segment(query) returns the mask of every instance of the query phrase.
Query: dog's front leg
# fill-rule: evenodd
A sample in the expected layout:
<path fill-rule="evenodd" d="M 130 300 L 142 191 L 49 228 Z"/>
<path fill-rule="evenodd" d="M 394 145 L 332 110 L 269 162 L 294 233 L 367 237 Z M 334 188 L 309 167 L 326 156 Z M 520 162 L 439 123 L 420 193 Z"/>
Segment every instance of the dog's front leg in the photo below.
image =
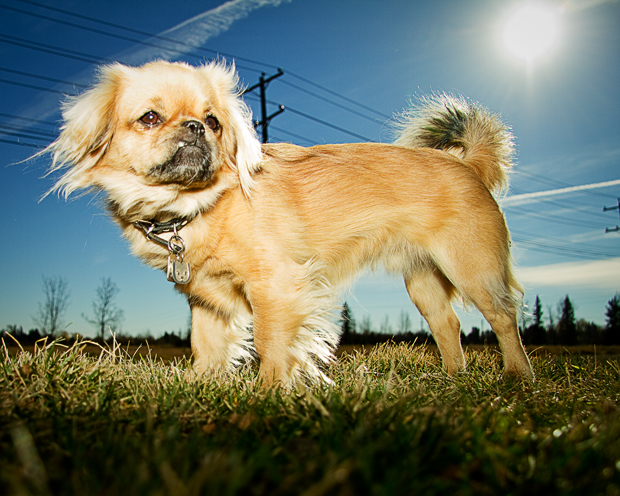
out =
<path fill-rule="evenodd" d="M 243 359 L 250 357 L 249 346 L 250 335 L 242 318 L 236 320 L 231 317 L 223 315 L 205 306 L 194 303 L 191 307 L 192 319 L 191 343 L 194 360 L 193 369 L 197 375 L 226 370 Z"/>
<path fill-rule="evenodd" d="M 265 387 L 274 384 L 288 384 L 293 382 L 295 374 L 300 366 L 299 357 L 295 356 L 295 343 L 303 318 L 294 307 L 287 302 L 273 303 L 263 302 L 254 308 L 254 325 L 253 330 L 255 347 L 260 359 L 260 377 Z"/>
<path fill-rule="evenodd" d="M 300 363 L 308 358 L 299 353 L 296 353 L 301 326 L 308 317 L 308 296 L 304 290 L 306 288 L 303 280 L 296 281 L 290 271 L 286 275 L 278 277 L 274 275 L 268 280 L 262 279 L 257 287 L 252 288 L 253 332 L 255 348 L 260 358 L 260 377 L 265 387 L 276 383 L 289 384 L 293 382 L 297 371 L 306 364 Z"/>

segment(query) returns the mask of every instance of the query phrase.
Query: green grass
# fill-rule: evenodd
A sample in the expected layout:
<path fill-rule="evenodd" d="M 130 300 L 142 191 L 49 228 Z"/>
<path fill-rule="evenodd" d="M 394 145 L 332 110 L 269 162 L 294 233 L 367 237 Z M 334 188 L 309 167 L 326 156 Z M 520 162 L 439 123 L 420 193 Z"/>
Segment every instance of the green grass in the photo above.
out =
<path fill-rule="evenodd" d="M 538 378 L 534 384 L 501 378 L 501 357 L 492 350 L 468 352 L 468 372 L 450 378 L 442 371 L 439 359 L 425 348 L 408 345 L 382 345 L 369 352 L 344 355 L 327 372 L 336 384 L 301 387 L 292 392 L 262 389 L 255 383 L 255 372 L 249 364 L 233 374 L 196 382 L 185 380 L 186 361 L 168 364 L 149 358 L 131 358 L 119 348 L 109 350 L 97 358 L 81 352 L 79 345 L 66 349 L 58 342 L 10 357 L 5 348 L 0 359 L 0 494 L 165 495 L 300 494 L 304 495 L 423 494 L 477 495 L 540 494 L 620 494 L 620 370 L 617 362 L 590 356 L 531 357 Z"/>

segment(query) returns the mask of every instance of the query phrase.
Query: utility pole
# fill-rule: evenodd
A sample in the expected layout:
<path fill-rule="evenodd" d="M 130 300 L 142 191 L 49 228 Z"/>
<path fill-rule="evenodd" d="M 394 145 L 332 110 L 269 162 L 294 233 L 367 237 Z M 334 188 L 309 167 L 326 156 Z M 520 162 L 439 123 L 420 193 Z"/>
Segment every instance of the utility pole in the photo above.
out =
<path fill-rule="evenodd" d="M 618 205 L 613 207 L 604 207 L 603 209 L 604 213 L 606 211 L 618 210 L 619 214 L 619 218 L 620 216 L 620 198 L 618 198 Z M 618 225 L 614 228 L 606 228 L 605 232 L 607 233 L 612 232 L 620 232 L 620 225 Z"/>
<path fill-rule="evenodd" d="M 246 89 L 243 93 L 244 95 L 258 88 L 260 89 L 261 113 L 261 121 L 255 121 L 255 128 L 261 125 L 262 137 L 262 143 L 268 143 L 268 125 L 271 119 L 280 114 L 284 111 L 285 107 L 282 105 L 279 106 L 279 110 L 268 116 L 267 113 L 266 88 L 271 81 L 283 75 L 283 71 L 278 67 L 278 73 L 266 78 L 266 74 L 264 71 L 258 80 L 260 82 Z"/>

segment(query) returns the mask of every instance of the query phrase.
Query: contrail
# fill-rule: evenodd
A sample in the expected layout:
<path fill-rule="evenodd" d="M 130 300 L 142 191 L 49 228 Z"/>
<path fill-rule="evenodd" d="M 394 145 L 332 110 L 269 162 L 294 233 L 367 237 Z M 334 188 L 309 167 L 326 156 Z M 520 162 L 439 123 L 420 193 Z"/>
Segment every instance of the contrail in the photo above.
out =
<path fill-rule="evenodd" d="M 203 46 L 206 41 L 228 30 L 236 21 L 246 18 L 255 10 L 267 6 L 275 7 L 293 0 L 231 0 L 221 5 L 205 12 L 156 35 L 174 39 L 180 44 L 172 44 L 153 38 L 148 39 L 154 44 L 162 45 L 162 48 L 139 46 L 130 48 L 120 53 L 112 54 L 107 57 L 131 65 L 139 65 L 145 62 L 156 59 L 177 59 L 184 54 L 190 53 L 196 47 Z M 59 109 L 59 97 L 46 94 L 38 94 L 28 102 L 28 106 L 20 110 L 18 116 L 41 119 L 47 119 L 57 114 Z M 87 83 L 93 79 L 93 70 L 90 68 L 72 77 L 74 81 Z M 11 124 L 22 129 L 30 127 L 22 122 L 14 120 Z"/>
<path fill-rule="evenodd" d="M 215 8 L 198 15 L 158 35 L 174 39 L 186 45 L 202 46 L 207 40 L 228 30 L 233 23 L 249 16 L 252 11 L 267 6 L 278 6 L 284 2 L 289 2 L 293 0 L 231 0 Z M 187 53 L 193 50 L 189 47 L 175 44 L 169 51 L 164 47 L 157 49 L 150 47 L 143 47 L 131 50 L 119 55 L 118 58 L 129 64 L 139 64 L 157 58 L 171 59 L 180 57 L 179 51 Z M 157 40 L 158 45 L 162 42 Z"/>
<path fill-rule="evenodd" d="M 535 192 L 509 196 L 503 199 L 501 202 L 502 207 L 517 206 L 535 202 L 542 198 L 580 191 L 606 187 L 620 185 L 620 179 L 610 181 L 569 187 L 558 189 Z"/>
<path fill-rule="evenodd" d="M 611 292 L 617 290 L 617 283 L 620 272 L 620 258 L 611 258 L 604 260 L 569 262 L 539 266 L 516 268 L 519 280 L 527 286 L 551 286 L 564 288 L 574 285 L 607 290 Z"/>

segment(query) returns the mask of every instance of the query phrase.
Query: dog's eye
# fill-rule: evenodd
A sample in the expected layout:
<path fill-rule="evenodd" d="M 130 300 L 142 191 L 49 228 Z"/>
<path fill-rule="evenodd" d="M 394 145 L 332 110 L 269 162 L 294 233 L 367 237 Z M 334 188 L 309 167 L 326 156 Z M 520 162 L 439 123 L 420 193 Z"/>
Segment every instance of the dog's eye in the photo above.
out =
<path fill-rule="evenodd" d="M 205 120 L 207 127 L 213 131 L 218 131 L 220 127 L 219 121 L 214 116 L 210 115 L 209 114 Z"/>
<path fill-rule="evenodd" d="M 152 126 L 158 123 L 162 122 L 159 116 L 156 112 L 152 111 L 149 111 L 139 119 L 142 123 L 147 125 Z"/>

